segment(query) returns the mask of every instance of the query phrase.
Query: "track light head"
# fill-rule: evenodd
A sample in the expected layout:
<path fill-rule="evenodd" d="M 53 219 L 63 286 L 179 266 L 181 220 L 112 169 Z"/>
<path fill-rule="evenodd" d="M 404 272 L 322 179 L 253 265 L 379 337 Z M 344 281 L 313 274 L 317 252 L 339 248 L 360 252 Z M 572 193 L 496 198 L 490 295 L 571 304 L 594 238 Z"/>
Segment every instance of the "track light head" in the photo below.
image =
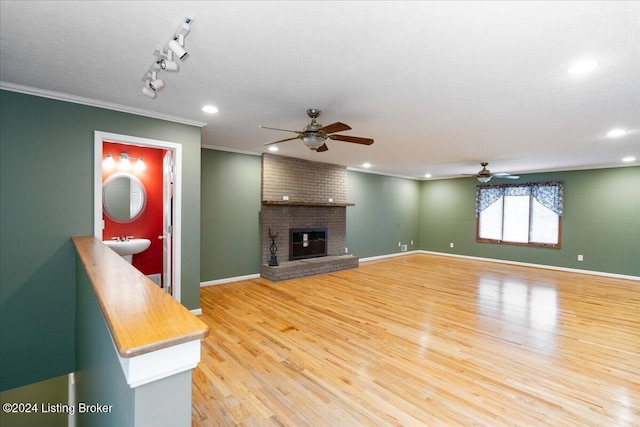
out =
<path fill-rule="evenodd" d="M 153 92 L 157 92 L 164 88 L 165 84 L 163 80 L 157 78 L 157 71 L 152 71 L 147 74 L 143 80 L 146 84 L 146 87 L 153 91 Z"/>
<path fill-rule="evenodd" d="M 177 40 L 173 39 L 168 44 L 168 46 L 179 59 L 183 60 L 187 54 L 187 51 L 179 44 Z"/>
<path fill-rule="evenodd" d="M 156 92 L 148 86 L 148 84 L 144 86 L 142 90 L 143 94 L 151 98 L 155 98 L 156 94 Z"/>
<path fill-rule="evenodd" d="M 157 92 L 161 90 L 161 89 L 165 87 L 165 84 L 163 80 L 159 79 L 157 79 L 149 81 L 149 86 L 153 91 Z"/>
<path fill-rule="evenodd" d="M 177 62 L 172 61 L 165 59 L 161 59 L 158 63 L 161 69 L 167 71 L 178 71 L 179 66 Z"/>

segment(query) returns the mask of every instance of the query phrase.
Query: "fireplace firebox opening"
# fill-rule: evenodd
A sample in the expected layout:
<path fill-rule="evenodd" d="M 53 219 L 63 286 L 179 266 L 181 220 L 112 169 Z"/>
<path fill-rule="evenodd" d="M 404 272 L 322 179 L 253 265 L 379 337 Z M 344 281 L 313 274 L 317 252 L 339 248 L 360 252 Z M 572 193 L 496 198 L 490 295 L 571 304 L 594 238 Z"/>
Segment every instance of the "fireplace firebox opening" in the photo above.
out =
<path fill-rule="evenodd" d="M 328 231 L 328 227 L 317 227 L 315 228 L 291 228 L 289 231 L 290 236 L 289 243 L 289 260 L 296 260 L 315 257 L 327 256 Z"/>

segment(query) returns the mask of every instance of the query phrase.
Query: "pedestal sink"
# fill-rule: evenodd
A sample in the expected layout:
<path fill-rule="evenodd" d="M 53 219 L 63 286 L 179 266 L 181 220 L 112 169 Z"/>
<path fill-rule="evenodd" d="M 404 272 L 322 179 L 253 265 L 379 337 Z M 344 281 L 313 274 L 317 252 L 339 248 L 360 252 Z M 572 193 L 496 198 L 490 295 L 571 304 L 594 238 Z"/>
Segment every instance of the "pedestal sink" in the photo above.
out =
<path fill-rule="evenodd" d="M 106 245 L 116 252 L 116 253 L 124 258 L 127 262 L 132 263 L 132 256 L 135 254 L 141 253 L 149 247 L 151 243 L 149 239 L 133 239 L 121 240 L 113 240 L 103 241 L 105 245 Z"/>

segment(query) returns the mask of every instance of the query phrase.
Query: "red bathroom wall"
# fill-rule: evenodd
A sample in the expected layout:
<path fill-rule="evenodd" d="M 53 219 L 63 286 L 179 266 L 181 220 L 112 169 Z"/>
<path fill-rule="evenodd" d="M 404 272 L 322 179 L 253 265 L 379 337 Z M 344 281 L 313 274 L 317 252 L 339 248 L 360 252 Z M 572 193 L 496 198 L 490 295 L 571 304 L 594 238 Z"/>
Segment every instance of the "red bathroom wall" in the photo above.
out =
<path fill-rule="evenodd" d="M 103 167 L 102 182 L 115 173 L 123 172 L 118 166 L 120 153 L 126 153 L 133 158 L 143 157 L 146 167 L 144 171 L 138 172 L 134 170 L 135 160 L 131 162 L 132 166 L 128 172 L 140 179 L 145 188 L 147 198 L 144 210 L 136 219 L 128 223 L 119 223 L 112 220 L 103 213 L 103 218 L 105 222 L 105 227 L 103 231 L 103 240 L 108 240 L 113 237 L 126 236 L 149 239 L 152 243 L 147 250 L 133 256 L 132 265 L 145 275 L 162 273 L 162 260 L 163 248 L 162 241 L 157 238 L 163 234 L 163 159 L 166 150 L 107 142 L 103 146 L 103 160 L 106 155 L 111 153 L 117 165 L 111 170 L 107 170 Z"/>

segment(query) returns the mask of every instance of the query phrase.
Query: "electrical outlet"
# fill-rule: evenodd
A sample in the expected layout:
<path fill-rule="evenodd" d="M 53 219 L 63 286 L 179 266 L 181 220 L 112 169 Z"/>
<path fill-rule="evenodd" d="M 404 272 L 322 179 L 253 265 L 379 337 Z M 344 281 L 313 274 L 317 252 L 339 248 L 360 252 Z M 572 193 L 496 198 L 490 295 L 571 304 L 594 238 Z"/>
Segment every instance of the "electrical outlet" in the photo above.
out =
<path fill-rule="evenodd" d="M 410 243 L 412 245 L 414 245 L 414 241 L 412 239 Z"/>
<path fill-rule="evenodd" d="M 578 261 L 583 261 L 584 259 L 582 254 L 579 254 L 577 257 Z"/>
<path fill-rule="evenodd" d="M 450 244 L 450 248 L 454 248 L 454 244 L 452 241 Z"/>
<path fill-rule="evenodd" d="M 283 196 L 283 201 L 288 201 L 289 200 L 289 196 Z"/>
<path fill-rule="evenodd" d="M 345 247 L 345 253 L 348 253 L 348 247 Z"/>
<path fill-rule="evenodd" d="M 398 242 L 398 247 L 401 247 L 401 242 Z"/>
<path fill-rule="evenodd" d="M 403 252 L 407 251 L 407 246 L 406 244 L 401 246 L 401 251 Z"/>

